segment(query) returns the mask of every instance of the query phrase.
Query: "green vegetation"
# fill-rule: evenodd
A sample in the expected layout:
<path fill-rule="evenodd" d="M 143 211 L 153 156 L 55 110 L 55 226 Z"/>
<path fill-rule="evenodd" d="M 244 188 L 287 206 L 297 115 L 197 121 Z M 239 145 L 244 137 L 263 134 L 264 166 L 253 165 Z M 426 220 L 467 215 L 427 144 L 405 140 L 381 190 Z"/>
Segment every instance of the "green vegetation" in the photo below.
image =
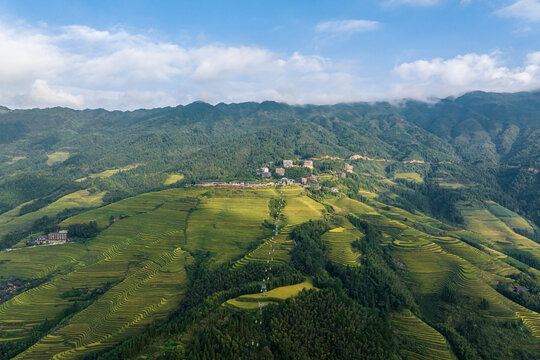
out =
<path fill-rule="evenodd" d="M 265 296 L 260 293 L 243 295 L 236 298 L 227 300 L 224 304 L 238 308 L 251 310 L 258 309 L 258 302 L 262 302 L 266 305 L 284 300 L 298 295 L 303 290 L 309 290 L 314 288 L 311 280 L 307 280 L 302 283 L 280 287 L 267 291 Z"/>
<path fill-rule="evenodd" d="M 166 185 L 171 185 L 176 183 L 184 179 L 184 175 L 180 174 L 168 174 L 163 184 Z"/>
<path fill-rule="evenodd" d="M 410 311 L 406 310 L 403 314 L 396 314 L 392 316 L 392 324 L 398 333 L 398 337 L 403 341 L 400 352 L 405 358 L 430 360 L 431 359 L 446 359 L 450 360 L 455 358 L 446 339 L 441 334 L 414 315 Z"/>
<path fill-rule="evenodd" d="M 423 180 L 421 176 L 417 173 L 411 172 L 407 173 L 396 173 L 394 176 L 395 179 L 403 179 L 408 180 L 413 182 L 417 182 L 419 183 L 423 182 Z"/>
<path fill-rule="evenodd" d="M 17 250 L 0 252 L 0 281 L 4 284 L 15 276 L 25 282 L 0 304 L 0 359 L 117 359 L 121 358 L 182 359 L 236 358 L 241 359 L 334 358 L 427 359 L 538 359 L 540 326 L 540 211 L 538 93 L 504 94 L 473 93 L 428 105 L 412 101 L 396 106 L 384 103 L 325 106 L 290 106 L 273 102 L 217 105 L 198 103 L 172 108 L 123 112 L 97 110 L 75 111 L 60 108 L 6 111 L 0 117 L 0 251 L 13 246 Z M 286 176 L 295 178 L 313 172 L 322 186 L 321 191 L 294 186 L 236 187 L 183 187 L 200 179 L 257 180 L 255 169 L 292 158 L 297 163 L 314 156 L 314 169 L 288 167 Z M 27 239 L 65 228 L 74 242 L 61 245 L 26 247 Z M 257 310 L 263 278 L 269 289 L 262 315 Z M 347 162 L 354 166 L 354 172 L 339 176 Z"/>
<path fill-rule="evenodd" d="M 0 306 L 0 331 L 5 341 L 22 336 L 34 326 L 58 316 L 71 302 L 64 294 L 71 289 L 95 289 L 109 283 L 117 284 L 98 299 L 18 357 L 37 359 L 45 356 L 51 350 L 66 358 L 74 358 L 82 354 L 108 347 L 143 328 L 147 324 L 163 317 L 175 307 L 185 291 L 183 282 L 186 278 L 184 267 L 191 257 L 177 246 L 183 241 L 187 214 L 195 203 L 189 196 L 190 192 L 181 189 L 146 195 L 130 201 L 140 204 L 138 213 L 117 221 L 88 243 L 85 250 L 75 244 L 64 245 L 57 247 L 75 248 L 78 252 L 72 252 L 72 262 L 56 256 L 55 261 L 63 261 L 55 266 L 63 266 L 63 273 L 56 275 L 48 268 L 50 280 L 42 285 L 18 295 Z M 17 254 L 25 252 L 27 256 L 35 253 L 38 257 L 44 252 L 37 248 L 18 250 L 5 255 L 14 257 L 10 262 L 22 258 Z M 101 217 L 98 209 L 90 212 L 97 218 Z M 44 247 L 50 251 L 56 247 Z M 12 276 L 15 272 L 5 273 Z M 16 267 L 7 270 L 16 271 Z"/>
<path fill-rule="evenodd" d="M 58 151 L 51 154 L 47 154 L 48 160 L 47 158 L 46 164 L 50 166 L 59 163 L 66 161 L 69 157 L 69 152 L 62 151 Z"/>
<path fill-rule="evenodd" d="M 331 261 L 334 261 L 343 265 L 359 265 L 359 259 L 361 254 L 353 249 L 352 242 L 360 240 L 364 235 L 359 231 L 346 220 L 343 220 L 341 224 L 342 226 L 332 229 L 325 233 L 322 237 L 329 249 L 329 253 L 328 256 Z"/>
<path fill-rule="evenodd" d="M 93 174 L 91 174 L 86 177 L 74 180 L 76 181 L 74 182 L 81 182 L 89 179 L 102 178 L 107 178 L 112 176 L 113 175 L 123 171 L 126 171 L 137 168 L 140 164 L 136 164 L 134 165 L 130 165 L 115 169 L 106 170 L 99 173 Z M 177 175 L 171 175 L 168 177 L 173 176 L 179 176 Z M 181 180 L 181 178 L 177 180 L 173 182 L 173 183 L 179 180 Z M 170 185 L 166 183 L 165 185 Z"/>
<path fill-rule="evenodd" d="M 24 212 L 21 215 L 21 210 L 33 203 L 28 203 L 20 207 L 0 215 L 0 248 L 10 247 L 24 239 L 32 233 L 41 232 L 54 225 L 54 218 L 58 216 L 62 220 L 74 211 L 81 211 L 78 209 L 83 209 L 95 207 L 101 205 L 104 192 L 99 193 L 97 192 L 92 193 L 87 190 L 81 190 L 62 197 L 56 201 L 50 204 L 31 212 Z"/>

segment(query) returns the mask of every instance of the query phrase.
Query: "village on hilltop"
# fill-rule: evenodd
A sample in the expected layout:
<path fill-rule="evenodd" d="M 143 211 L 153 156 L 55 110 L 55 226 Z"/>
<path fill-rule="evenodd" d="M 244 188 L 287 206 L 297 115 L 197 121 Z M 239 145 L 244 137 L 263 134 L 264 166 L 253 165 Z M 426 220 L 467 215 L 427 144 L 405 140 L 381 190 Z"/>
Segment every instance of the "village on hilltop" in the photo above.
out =
<path fill-rule="evenodd" d="M 303 160 L 293 160 L 285 159 L 280 162 L 270 162 L 255 170 L 255 175 L 266 181 L 246 181 L 238 180 L 234 181 L 214 180 L 200 180 L 192 184 L 185 185 L 186 187 L 195 186 L 225 186 L 246 187 L 269 186 L 281 186 L 292 185 L 319 190 L 323 189 L 318 176 L 314 174 L 314 161 L 321 159 L 313 158 Z M 345 163 L 342 169 L 338 171 L 331 171 L 323 175 L 337 178 L 346 178 L 348 173 L 353 173 L 353 166 L 347 163 Z M 339 192 L 339 187 L 331 186 L 326 189 L 331 192 Z M 330 158 L 336 161 L 338 158 Z M 331 159 L 328 157 L 321 160 Z"/>

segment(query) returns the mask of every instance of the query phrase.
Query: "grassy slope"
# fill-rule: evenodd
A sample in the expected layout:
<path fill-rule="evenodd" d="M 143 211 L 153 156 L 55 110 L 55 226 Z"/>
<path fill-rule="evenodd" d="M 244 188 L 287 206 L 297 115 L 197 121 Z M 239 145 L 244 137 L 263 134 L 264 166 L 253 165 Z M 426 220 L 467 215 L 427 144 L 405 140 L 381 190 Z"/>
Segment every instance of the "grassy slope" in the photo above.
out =
<path fill-rule="evenodd" d="M 503 212 L 504 208 L 492 204 L 488 204 L 489 208 L 474 206 L 467 204 L 463 204 L 460 208 L 464 218 L 467 229 L 483 236 L 485 244 L 497 250 L 512 249 L 521 250 L 527 252 L 540 261 L 540 245 L 537 243 L 525 237 L 514 232 L 507 224 L 503 219 L 515 218 L 517 216 L 501 216 L 504 215 L 513 215 L 509 212 Z M 511 220 L 515 223 L 517 221 Z M 500 218 L 495 215 L 496 213 Z"/>
<path fill-rule="evenodd" d="M 281 196 L 285 199 L 286 205 L 283 211 L 284 219 L 280 221 L 280 228 L 278 236 L 268 235 L 265 239 L 265 241 L 252 251 L 236 262 L 234 266 L 237 267 L 244 265 L 251 261 L 273 263 L 290 261 L 290 251 L 294 245 L 289 238 L 289 234 L 293 226 L 312 219 L 316 219 L 322 217 L 323 206 L 307 196 L 302 188 L 294 186 L 292 187 L 284 187 L 273 190 L 268 193 L 273 197 Z"/>
<path fill-rule="evenodd" d="M 79 253 L 74 257 L 77 264 L 55 276 L 47 283 L 21 294 L 0 306 L 0 331 L 3 338 L 15 338 L 23 335 L 32 327 L 40 323 L 46 318 L 52 319 L 69 304 L 68 299 L 62 299 L 61 294 L 71 288 L 92 289 L 110 283 L 116 284 L 102 297 L 18 357 L 31 359 L 50 358 L 50 352 L 61 353 L 62 358 L 73 358 L 89 351 L 109 346 L 135 332 L 148 323 L 164 316 L 177 305 L 185 289 L 184 281 L 186 277 L 183 265 L 190 261 L 190 255 L 178 247 L 184 240 L 185 220 L 189 210 L 195 203 L 190 197 L 194 192 L 179 190 L 170 190 L 142 196 L 129 200 L 140 204 L 137 213 L 116 222 L 87 245 L 86 252 Z M 97 209 L 91 212 L 85 220 L 103 217 Z M 37 260 L 42 252 L 52 247 L 33 249 Z M 103 207 L 103 212 L 110 212 L 110 207 Z"/>
<path fill-rule="evenodd" d="M 392 324 L 398 335 L 416 343 L 420 343 L 421 347 L 416 347 L 410 348 L 406 347 L 401 350 L 401 354 L 407 359 L 427 360 L 436 359 L 455 359 L 455 357 L 450 349 L 449 345 L 446 340 L 441 334 L 421 320 L 409 311 L 407 310 L 401 314 L 394 314 L 392 317 Z"/>
<path fill-rule="evenodd" d="M 258 302 L 263 302 L 265 305 L 269 303 L 274 303 L 296 296 L 303 290 L 314 289 L 311 279 L 309 279 L 301 283 L 268 290 L 263 298 L 262 293 L 243 295 L 225 302 L 224 305 L 232 306 L 238 308 L 251 310 L 258 309 Z"/>
<path fill-rule="evenodd" d="M 136 164 L 134 165 L 130 165 L 123 167 L 115 169 L 106 170 L 99 173 L 93 174 L 88 175 L 87 177 L 76 179 L 75 182 L 80 182 L 84 181 L 88 179 L 101 178 L 106 178 L 111 177 L 111 176 L 120 172 L 129 170 L 137 168 L 140 164 Z"/>
<path fill-rule="evenodd" d="M 48 154 L 48 159 L 46 162 L 47 165 L 52 165 L 66 161 L 69 157 L 69 152 L 59 151 L 58 151 L 51 154 Z"/>
<path fill-rule="evenodd" d="M 20 208 L 19 207 L 1 215 L 0 216 L 0 238 L 13 231 L 25 229 L 32 225 L 34 221 L 44 216 L 53 217 L 64 209 L 82 207 L 96 207 L 102 205 L 102 199 L 106 192 L 100 192 L 91 194 L 88 190 L 81 190 L 67 195 L 61 198 L 47 206 L 37 211 L 18 216 Z"/>
<path fill-rule="evenodd" d="M 217 263 L 226 261 L 243 255 L 253 243 L 257 242 L 265 236 L 265 229 L 260 225 L 268 216 L 268 200 L 273 193 L 273 189 L 262 190 L 258 192 L 227 190 L 229 189 L 218 189 L 212 197 L 201 197 L 200 203 L 195 211 L 191 214 L 187 231 L 187 242 L 184 248 L 193 252 L 198 250 L 211 252 Z"/>
<path fill-rule="evenodd" d="M 438 295 L 444 285 L 448 285 L 455 288 L 462 293 L 476 299 L 485 298 L 490 304 L 488 315 L 503 319 L 522 319 L 536 337 L 540 339 L 540 315 L 509 300 L 492 288 L 498 281 L 511 281 L 503 276 L 519 271 L 498 259 L 500 254 L 483 252 L 457 239 L 459 232 L 441 232 L 441 236 L 434 236 L 416 228 L 423 228 L 435 230 L 436 220 L 408 213 L 404 210 L 385 206 L 375 201 L 369 202 L 373 206 L 346 198 L 332 198 L 327 201 L 339 212 L 353 214 L 377 226 L 391 243 L 391 252 L 398 257 L 408 274 L 408 280 L 414 283 L 413 291 L 424 296 Z"/>
<path fill-rule="evenodd" d="M 328 255 L 330 260 L 345 265 L 359 265 L 359 259 L 361 255 L 360 253 L 356 251 L 351 247 L 351 243 L 362 238 L 363 234 L 345 219 L 344 221 L 343 227 L 334 228 L 325 233 L 322 237 L 329 247 L 330 251 Z"/>
<path fill-rule="evenodd" d="M 184 178 L 184 175 L 180 174 L 169 174 L 165 180 L 164 183 L 164 185 L 171 185 L 176 183 Z"/>

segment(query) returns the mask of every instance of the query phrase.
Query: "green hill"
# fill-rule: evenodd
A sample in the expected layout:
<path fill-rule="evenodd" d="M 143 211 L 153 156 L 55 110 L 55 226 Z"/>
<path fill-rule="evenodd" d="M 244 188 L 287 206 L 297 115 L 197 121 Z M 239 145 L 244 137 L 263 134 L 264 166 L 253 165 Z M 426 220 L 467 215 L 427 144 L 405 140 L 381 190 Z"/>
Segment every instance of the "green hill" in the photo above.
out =
<path fill-rule="evenodd" d="M 21 110 L 0 109 L 0 359 L 243 359 L 356 358 L 359 354 L 372 359 L 537 359 L 540 355 L 540 130 L 538 93 L 496 94 L 477 92 L 428 104 L 418 102 L 292 106 L 273 102 L 211 105 L 199 102 L 184 106 L 126 112 L 98 110 L 76 111 L 64 108 Z M 256 170 L 266 166 L 274 174 L 286 158 L 298 166 L 311 159 L 314 168 L 287 168 L 287 174 L 310 175 L 307 186 L 276 184 L 280 175 L 255 186 L 239 186 L 235 181 L 263 182 Z M 66 229 L 70 240 L 64 244 L 31 247 L 34 237 Z M 221 180 L 232 184 L 203 186 L 201 180 Z"/>

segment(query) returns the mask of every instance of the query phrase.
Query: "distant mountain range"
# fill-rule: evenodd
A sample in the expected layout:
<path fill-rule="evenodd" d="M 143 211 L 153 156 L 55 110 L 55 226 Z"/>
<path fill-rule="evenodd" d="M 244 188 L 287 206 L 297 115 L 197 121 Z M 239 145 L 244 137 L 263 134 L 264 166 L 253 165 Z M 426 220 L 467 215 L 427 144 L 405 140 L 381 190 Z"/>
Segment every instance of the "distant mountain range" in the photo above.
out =
<path fill-rule="evenodd" d="M 132 172 L 145 175 L 114 188 L 130 193 L 153 189 L 155 182 L 141 178 L 165 172 L 179 172 L 185 175 L 185 181 L 213 178 L 253 178 L 255 169 L 263 163 L 284 158 L 304 158 L 324 156 L 348 157 L 354 155 L 403 161 L 419 160 L 435 164 L 446 164 L 453 176 L 484 185 L 488 197 L 502 195 L 507 205 L 523 212 L 538 223 L 540 151 L 540 92 L 505 94 L 474 92 L 455 98 L 447 98 L 431 104 L 407 100 L 397 105 L 386 103 L 356 103 L 327 106 L 294 106 L 273 102 L 210 105 L 202 102 L 181 106 L 136 111 L 76 110 L 62 108 L 15 110 L 0 109 L 0 188 L 9 187 L 20 178 L 39 173 L 41 179 L 55 178 L 54 185 L 44 187 L 46 193 L 57 187 L 59 178 L 71 185 L 72 180 L 105 170 L 136 164 L 144 164 Z M 28 197 L 10 194 L 0 196 L 0 209 L 9 209 Z M 47 160 L 56 152 L 66 153 L 67 158 L 57 162 Z"/>

